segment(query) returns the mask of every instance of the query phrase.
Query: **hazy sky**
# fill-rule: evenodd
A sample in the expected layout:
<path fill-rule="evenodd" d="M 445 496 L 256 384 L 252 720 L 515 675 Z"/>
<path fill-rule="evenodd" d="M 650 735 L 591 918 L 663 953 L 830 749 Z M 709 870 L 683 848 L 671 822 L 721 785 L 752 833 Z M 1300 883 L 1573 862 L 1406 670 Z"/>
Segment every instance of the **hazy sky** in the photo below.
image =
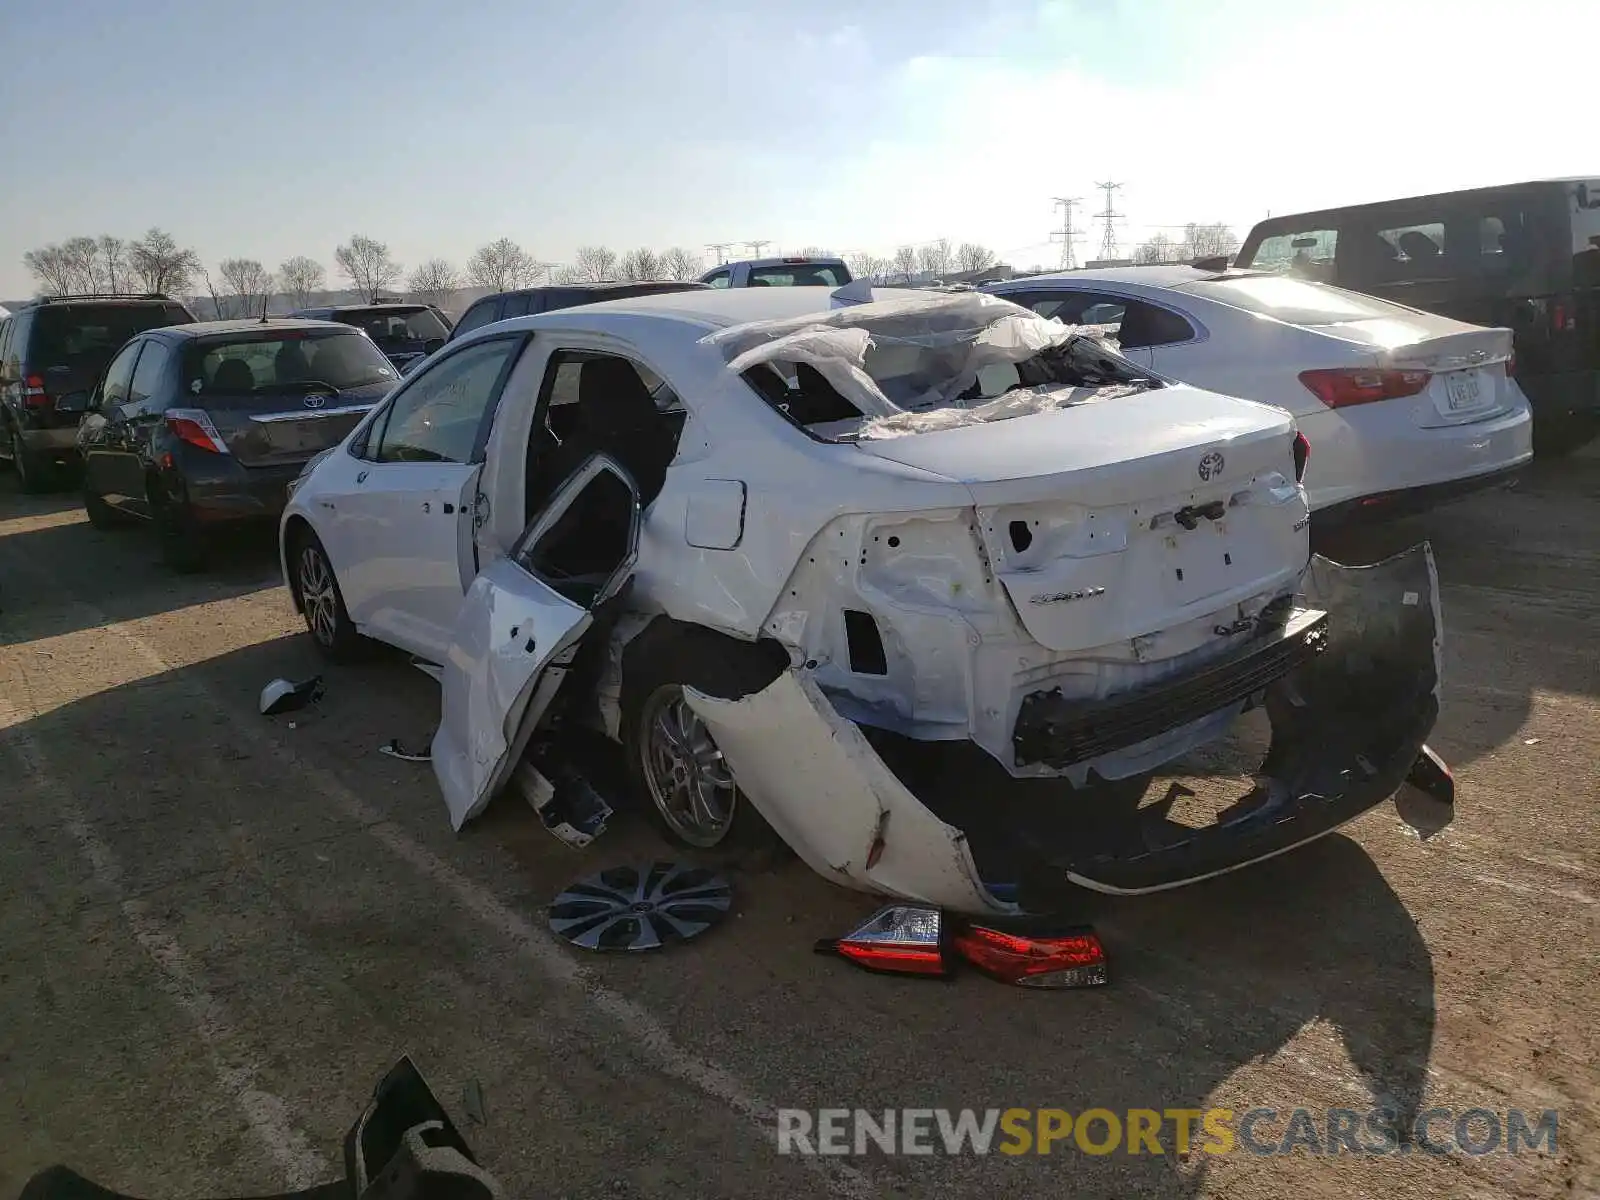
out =
<path fill-rule="evenodd" d="M 1353 0 L 1337 4 L 1278 0 L 551 0 L 0 0 L 0 297 L 31 294 L 22 251 L 77 234 L 136 234 L 159 223 L 211 264 L 237 254 L 275 264 L 302 252 L 331 265 L 334 245 L 357 230 L 381 238 L 407 267 L 435 254 L 462 262 L 476 245 L 507 234 L 545 260 L 564 260 L 582 243 L 663 247 L 762 237 L 781 249 L 821 242 L 842 252 L 941 238 L 983 241 L 1016 265 L 1054 261 L 1052 195 L 1084 196 L 1080 224 L 1098 204 L 1095 181 L 1120 180 L 1123 248 L 1170 223 L 1225 220 L 1242 232 L 1264 213 L 1551 175 L 1600 174 L 1592 133 L 1600 7 L 1591 0 Z M 1098 248 L 1098 222 L 1079 254 Z"/>

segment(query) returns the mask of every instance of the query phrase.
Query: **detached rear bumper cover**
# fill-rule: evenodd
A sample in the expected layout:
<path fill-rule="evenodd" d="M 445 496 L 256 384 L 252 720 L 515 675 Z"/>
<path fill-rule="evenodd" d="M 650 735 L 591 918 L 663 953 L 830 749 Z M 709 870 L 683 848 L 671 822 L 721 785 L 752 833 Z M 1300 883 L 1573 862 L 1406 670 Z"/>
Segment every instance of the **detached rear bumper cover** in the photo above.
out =
<path fill-rule="evenodd" d="M 1115 894 L 1164 890 L 1230 871 L 1312 841 L 1389 798 L 1406 778 L 1438 716 L 1441 634 L 1437 582 L 1431 551 L 1425 544 L 1377 565 L 1352 569 L 1314 556 L 1303 582 L 1302 604 L 1328 614 L 1316 625 L 1327 645 L 1264 685 L 1273 738 L 1255 789 L 1204 830 L 1151 820 L 1149 810 L 1127 810 L 1126 820 L 1096 821 L 1078 837 L 1019 820 L 1007 831 L 1024 869 L 1018 896 L 1027 908 L 1047 911 L 1073 884 Z M 731 701 L 689 691 L 688 700 L 710 727 L 747 796 L 804 860 L 822 875 L 841 884 L 978 914 L 1013 910 L 984 887 L 965 831 L 937 817 L 880 758 L 857 727 L 839 716 L 808 675 L 791 669 L 758 693 Z M 1061 781 L 1063 806 L 1094 809 L 1103 787 L 1107 815 L 1119 808 L 1113 789 L 1093 776 L 1083 789 Z M 1020 807 L 998 803 L 993 809 L 1016 813 Z"/>

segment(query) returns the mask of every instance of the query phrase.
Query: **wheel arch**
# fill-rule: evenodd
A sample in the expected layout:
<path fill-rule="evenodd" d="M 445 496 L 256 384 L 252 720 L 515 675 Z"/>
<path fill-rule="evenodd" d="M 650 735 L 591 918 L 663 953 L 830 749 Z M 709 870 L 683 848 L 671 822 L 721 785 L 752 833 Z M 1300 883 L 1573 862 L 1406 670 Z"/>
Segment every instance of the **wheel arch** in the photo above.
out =
<path fill-rule="evenodd" d="M 316 538 L 315 530 L 308 519 L 298 513 L 288 515 L 281 529 L 279 542 L 281 567 L 295 612 L 303 614 L 304 606 L 298 575 L 291 567 L 294 554 L 307 537 Z"/>

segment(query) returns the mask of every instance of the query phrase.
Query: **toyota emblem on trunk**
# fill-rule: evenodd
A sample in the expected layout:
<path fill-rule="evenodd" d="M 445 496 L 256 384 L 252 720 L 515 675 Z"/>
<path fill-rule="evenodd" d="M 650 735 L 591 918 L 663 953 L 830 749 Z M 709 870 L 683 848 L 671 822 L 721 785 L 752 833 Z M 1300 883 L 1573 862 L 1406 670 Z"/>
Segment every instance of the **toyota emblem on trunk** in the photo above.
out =
<path fill-rule="evenodd" d="M 1198 475 L 1204 481 L 1208 481 L 1223 471 L 1225 459 L 1219 452 L 1212 451 L 1202 457 L 1198 465 Z"/>
<path fill-rule="evenodd" d="M 305 396 L 303 402 L 305 407 L 313 409 L 320 408 L 325 404 L 327 397 L 323 394 L 317 394 L 313 393 Z"/>

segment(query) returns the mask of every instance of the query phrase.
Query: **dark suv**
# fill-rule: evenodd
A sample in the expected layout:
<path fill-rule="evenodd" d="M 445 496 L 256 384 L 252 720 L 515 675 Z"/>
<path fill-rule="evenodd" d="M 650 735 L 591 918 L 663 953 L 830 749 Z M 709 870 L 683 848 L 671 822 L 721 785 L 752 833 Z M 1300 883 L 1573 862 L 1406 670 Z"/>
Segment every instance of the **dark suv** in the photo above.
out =
<path fill-rule="evenodd" d="M 43 299 L 27 304 L 0 322 L 0 457 L 11 461 L 24 491 L 38 491 L 52 485 L 62 469 L 76 463 L 75 432 L 82 412 L 81 399 L 93 387 L 115 353 L 131 337 L 147 329 L 196 321 L 195 315 L 181 302 L 160 294 L 74 296 Z"/>
<path fill-rule="evenodd" d="M 709 289 L 707 284 L 688 281 L 657 281 L 635 282 L 607 281 L 525 288 L 483 296 L 465 310 L 450 336 L 452 340 L 471 330 L 496 321 L 599 302 L 647 295 Z"/>
<path fill-rule="evenodd" d="M 126 517 L 145 518 L 155 524 L 166 563 L 181 571 L 200 567 L 212 530 L 229 522 L 277 517 L 286 502 L 288 487 L 311 457 L 340 441 L 397 381 L 398 372 L 365 334 L 337 323 L 291 319 L 209 322 L 145 331 L 117 352 L 92 395 L 81 397 L 87 411 L 76 435 L 83 462 L 83 499 L 89 519 L 97 527 L 113 526 Z"/>
<path fill-rule="evenodd" d="M 409 365 L 442 346 L 451 333 L 451 323 L 441 310 L 430 304 L 384 300 L 371 303 L 303 308 L 290 313 L 292 317 L 336 322 L 362 329 L 392 363 L 403 372 Z"/>

